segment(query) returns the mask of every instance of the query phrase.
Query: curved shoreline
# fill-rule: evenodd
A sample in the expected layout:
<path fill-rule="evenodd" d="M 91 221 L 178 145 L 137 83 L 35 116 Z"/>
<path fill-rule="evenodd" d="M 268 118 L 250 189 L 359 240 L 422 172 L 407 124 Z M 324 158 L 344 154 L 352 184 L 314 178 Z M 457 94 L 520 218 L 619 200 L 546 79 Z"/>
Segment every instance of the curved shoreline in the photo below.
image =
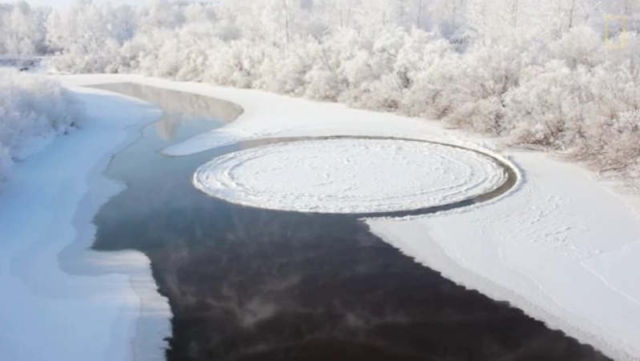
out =
<path fill-rule="evenodd" d="M 163 360 L 162 339 L 166 334 L 169 317 L 158 308 L 149 308 L 163 303 L 164 298 L 157 298 L 148 259 L 138 251 L 107 254 L 93 251 L 89 247 L 95 228 L 92 222 L 93 215 L 110 196 L 119 191 L 121 186 L 104 177 L 103 173 L 112 155 L 135 137 L 134 132 L 156 116 L 148 106 L 86 88 L 71 88 L 73 93 L 86 109 L 87 122 L 77 130 L 56 139 L 44 149 L 15 166 L 15 177 L 6 183 L 1 196 L 3 200 L 0 212 L 0 283 L 4 286 L 0 312 L 5 331 L 0 333 L 0 351 L 5 359 L 17 360 Z M 111 117 L 116 108 L 119 116 Z"/>
<path fill-rule="evenodd" d="M 122 139 L 104 155 L 87 176 L 87 192 L 79 203 L 79 207 L 74 217 L 73 225 L 77 232 L 75 239 L 58 254 L 61 269 L 70 274 L 80 276 L 98 276 L 108 274 L 118 274 L 127 278 L 127 282 L 138 299 L 138 303 L 129 345 L 130 349 L 130 361 L 160 361 L 165 359 L 164 355 L 167 344 L 165 338 L 171 336 L 170 323 L 171 314 L 168 299 L 157 291 L 157 285 L 152 274 L 151 261 L 147 255 L 137 250 L 126 250 L 115 252 L 104 252 L 93 248 L 97 229 L 94 218 L 99 211 L 110 199 L 123 191 L 128 186 L 106 174 L 115 156 L 136 142 L 142 137 L 145 128 L 157 123 L 157 105 L 145 102 L 141 99 L 128 97 L 122 94 L 90 86 L 82 86 L 93 94 L 116 98 L 108 101 L 126 104 L 132 109 L 146 109 L 150 114 L 134 117 L 134 123 L 122 128 Z"/>

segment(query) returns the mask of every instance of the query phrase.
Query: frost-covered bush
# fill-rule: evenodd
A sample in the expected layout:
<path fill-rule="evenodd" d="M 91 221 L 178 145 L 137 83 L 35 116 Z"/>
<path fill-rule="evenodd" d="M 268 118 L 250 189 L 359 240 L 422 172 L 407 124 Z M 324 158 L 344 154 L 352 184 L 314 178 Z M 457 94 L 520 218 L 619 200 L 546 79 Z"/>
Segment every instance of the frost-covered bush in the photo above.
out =
<path fill-rule="evenodd" d="M 79 110 L 69 93 L 56 82 L 39 76 L 26 74 L 0 68 L 0 178 L 6 177 L 11 164 L 16 160 L 22 159 L 41 147 L 54 137 L 65 133 L 76 124 L 79 117 Z"/>
<path fill-rule="evenodd" d="M 22 56 L 27 55 L 36 55 L 46 52 L 46 46 L 45 41 L 46 33 L 45 22 L 48 15 L 49 11 L 45 9 L 33 9 L 25 1 L 8 4 L 0 4 L 0 55 Z"/>
<path fill-rule="evenodd" d="M 50 62 L 58 70 L 76 72 L 130 72 L 239 87 L 261 89 L 286 94 L 345 103 L 353 106 L 442 120 L 451 126 L 500 137 L 510 144 L 549 149 L 587 162 L 600 171 L 630 175 L 640 168 L 635 143 L 637 131 L 632 125 L 637 119 L 640 79 L 640 2 L 624 0 L 387 0 L 221 0 L 209 3 L 156 0 L 142 7 L 118 6 L 83 0 L 69 10 L 49 13 L 44 24 L 46 50 L 57 54 Z M 0 33 L 0 42 L 16 44 L 17 37 Z M 20 5 L 13 13 L 36 14 Z M 32 24 L 36 16 L 29 15 L 18 23 Z"/>
<path fill-rule="evenodd" d="M 90 1 L 78 1 L 70 10 L 53 12 L 47 19 L 46 27 L 47 44 L 51 52 L 58 53 L 53 64 L 57 68 L 82 72 L 119 72 L 128 66 L 126 54 L 122 54 L 122 45 L 136 33 L 138 16 L 130 6 L 113 6 L 109 3 L 94 4 Z"/>

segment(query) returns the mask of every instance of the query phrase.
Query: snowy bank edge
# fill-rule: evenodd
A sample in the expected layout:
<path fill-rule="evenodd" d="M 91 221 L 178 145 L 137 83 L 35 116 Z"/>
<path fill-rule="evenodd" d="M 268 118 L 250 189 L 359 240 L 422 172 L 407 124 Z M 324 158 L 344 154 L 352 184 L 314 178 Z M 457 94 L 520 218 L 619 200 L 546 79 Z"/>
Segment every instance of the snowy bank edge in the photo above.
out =
<path fill-rule="evenodd" d="M 499 285 L 491 280 L 473 272 L 465 268 L 449 257 L 439 244 L 431 239 L 428 234 L 422 239 L 432 249 L 431 253 L 442 259 L 437 261 L 433 258 L 427 258 L 416 256 L 415 250 L 410 246 L 390 235 L 387 228 L 381 223 L 376 223 L 384 220 L 378 218 L 362 219 L 372 233 L 376 235 L 406 256 L 418 263 L 435 271 L 458 285 L 470 290 L 475 290 L 494 300 L 501 301 L 521 310 L 528 316 L 544 323 L 548 328 L 561 331 L 581 343 L 593 347 L 607 356 L 619 361 L 638 361 L 640 358 L 600 336 L 594 333 L 588 332 L 584 329 L 557 316 L 535 303 L 528 300 L 520 294 L 505 287 Z"/>
<path fill-rule="evenodd" d="M 41 292 L 23 296 L 23 289 L 28 291 L 36 276 L 42 282 L 49 281 L 43 292 L 45 296 L 38 299 L 38 313 L 45 319 L 14 329 L 9 339 L 16 343 L 6 350 L 5 356 L 13 355 L 16 360 L 32 360 L 38 348 L 24 347 L 26 342 L 33 347 L 33 335 L 41 334 L 41 341 L 34 343 L 56 343 L 55 347 L 42 347 L 48 350 L 45 360 L 58 358 L 108 360 L 116 358 L 126 360 L 164 360 L 166 344 L 164 338 L 171 335 L 168 301 L 158 293 L 151 272 L 149 258 L 137 251 L 109 252 L 97 252 L 90 249 L 95 231 L 92 218 L 100 207 L 124 186 L 105 177 L 103 173 L 114 154 L 138 137 L 141 130 L 158 115 L 149 107 L 116 94 L 78 86 L 66 85 L 65 89 L 86 107 L 91 107 L 96 95 L 109 97 L 108 103 L 117 103 L 132 110 L 112 121 L 113 116 L 94 113 L 87 109 L 87 121 L 77 130 L 54 140 L 41 152 L 35 153 L 14 167 L 19 176 L 43 172 L 67 173 L 61 170 L 69 168 L 55 166 L 61 159 L 53 159 L 50 154 L 66 153 L 82 146 L 85 150 L 79 158 L 67 163 L 73 171 L 56 178 L 74 176 L 65 184 L 48 184 L 46 188 L 67 189 L 54 199 L 61 208 L 43 218 L 33 213 L 21 217 L 20 208 L 11 210 L 14 216 L 29 219 L 30 228 L 48 230 L 35 236 L 38 244 L 46 242 L 28 263 L 35 267 L 24 274 L 26 265 L 11 273 L 3 273 L 3 261 L 0 257 L 0 278 L 14 276 L 8 285 L 24 277 L 25 285 L 4 300 L 10 306 L 12 300 L 32 299 Z M 82 336 L 75 340 L 74 332 L 60 338 L 47 334 L 57 322 L 83 329 Z M 14 263 L 23 258 L 25 245 L 14 246 L 16 253 L 10 248 L 6 255 Z M 0 196 L 15 199 L 15 178 L 10 180 Z M 18 306 L 6 320 L 10 324 L 13 318 L 22 315 Z M 56 298 L 52 299 L 46 296 L 50 287 L 55 287 Z M 70 341 L 81 342 L 81 347 L 64 348 Z M 34 160 L 38 165 L 48 165 L 51 169 L 32 169 Z M 81 313 L 81 310 L 92 310 L 95 314 L 88 317 Z M 107 333 L 109 338 L 86 340 Z M 54 311 L 64 316 L 63 321 L 50 313 Z M 33 192 L 29 199 L 37 199 L 40 192 Z M 48 204 L 51 199 L 45 199 L 38 207 Z M 36 333 L 29 333 L 33 326 L 40 330 Z M 63 233 L 52 240 L 46 237 Z M 73 306 L 78 302 L 83 304 L 82 308 Z M 13 247 L 11 242 L 2 246 Z"/>
<path fill-rule="evenodd" d="M 69 274 L 82 276 L 100 274 L 122 274 L 128 276 L 130 286 L 141 302 L 134 317 L 136 327 L 130 344 L 131 350 L 131 360 L 136 361 L 161 361 L 165 359 L 165 353 L 168 346 L 167 338 L 171 336 L 171 312 L 168 298 L 158 292 L 158 287 L 152 274 L 151 261 L 144 253 L 136 250 L 110 251 L 98 251 L 92 250 L 97 228 L 92 220 L 103 205 L 126 188 L 126 184 L 105 175 L 113 157 L 139 139 L 147 126 L 154 124 L 159 113 L 155 104 L 151 104 L 134 97 L 130 97 L 122 94 L 84 86 L 68 86 L 67 88 L 77 97 L 83 94 L 102 95 L 112 97 L 133 107 L 148 108 L 149 114 L 145 114 L 133 124 L 123 128 L 123 139 L 106 153 L 95 165 L 85 179 L 89 189 L 79 203 L 73 223 L 77 233 L 74 241 L 62 250 L 59 255 L 61 269 Z"/>

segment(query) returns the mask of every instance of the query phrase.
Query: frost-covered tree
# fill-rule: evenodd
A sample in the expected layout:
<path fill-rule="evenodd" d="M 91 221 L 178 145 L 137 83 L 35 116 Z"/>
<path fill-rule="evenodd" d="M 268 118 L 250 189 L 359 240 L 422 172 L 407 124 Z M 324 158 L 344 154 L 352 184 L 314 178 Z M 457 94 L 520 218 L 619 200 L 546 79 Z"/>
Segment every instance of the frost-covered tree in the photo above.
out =
<path fill-rule="evenodd" d="M 160 0 L 141 7 L 118 6 L 83 0 L 67 11 L 32 9 L 24 4 L 0 6 L 0 53 L 56 53 L 50 64 L 64 71 L 136 72 L 158 76 L 261 89 L 310 98 L 344 102 L 350 105 L 440 119 L 451 125 L 502 137 L 507 142 L 557 150 L 588 162 L 600 170 L 640 175 L 640 163 L 634 147 L 640 83 L 640 0 L 346 0 L 222 0 L 200 3 Z"/>
<path fill-rule="evenodd" d="M 133 37 L 136 32 L 136 13 L 128 5 L 113 6 L 108 3 L 98 5 L 89 0 L 80 0 L 71 8 L 63 12 L 52 13 L 47 20 L 47 42 L 50 48 L 61 53 L 55 66 L 66 68 L 74 68 L 84 71 L 117 71 L 123 67 L 120 51 L 122 44 Z"/>
<path fill-rule="evenodd" d="M 34 9 L 25 2 L 21 1 L 14 4 L 0 4 L 0 54 L 11 55 L 33 55 L 46 53 L 44 20 L 48 13 L 48 9 Z"/>
<path fill-rule="evenodd" d="M 78 119 L 82 118 L 81 111 L 70 94 L 58 83 L 40 76 L 21 73 L 12 70 L 0 69 L 0 181 L 7 176 L 9 168 L 14 161 L 22 159 L 40 148 L 55 136 L 62 134 L 78 124 Z"/>

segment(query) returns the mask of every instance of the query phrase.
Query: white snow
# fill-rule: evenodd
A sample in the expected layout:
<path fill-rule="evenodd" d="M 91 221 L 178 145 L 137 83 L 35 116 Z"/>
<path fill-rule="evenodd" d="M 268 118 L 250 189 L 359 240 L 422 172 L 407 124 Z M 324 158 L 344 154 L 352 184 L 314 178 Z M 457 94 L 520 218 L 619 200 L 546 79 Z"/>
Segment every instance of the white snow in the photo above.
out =
<path fill-rule="evenodd" d="M 472 151 L 427 142 L 390 139 L 369 139 L 343 138 L 323 140 L 307 140 L 267 145 L 240 151 L 216 158 L 199 168 L 194 175 L 194 185 L 205 193 L 234 203 L 263 208 L 292 211 L 334 213 L 359 213 L 392 212 L 427 208 L 466 200 L 494 190 L 503 184 L 507 175 L 498 164 L 486 156 Z"/>
<path fill-rule="evenodd" d="M 168 302 L 157 293 L 147 257 L 137 252 L 117 252 L 99 253 L 86 250 L 92 244 L 95 229 L 90 220 L 98 209 L 112 195 L 121 190 L 121 186 L 101 176 L 114 150 L 133 139 L 141 125 L 158 117 L 157 111 L 143 104 L 95 91 L 75 89 L 74 93 L 86 109 L 88 117 L 82 128 L 53 140 L 46 148 L 15 164 L 11 176 L 0 191 L 0 283 L 2 290 L 0 301 L 0 352 L 2 360 L 23 361 L 64 361 L 164 360 L 165 337 L 170 335 Z"/>
<path fill-rule="evenodd" d="M 539 319 L 601 349 L 617 359 L 640 359 L 640 329 L 639 325 L 640 289 L 637 284 L 638 262 L 640 255 L 640 224 L 635 213 L 582 169 L 574 165 L 557 162 L 535 153 L 513 153 L 527 178 L 519 190 L 501 201 L 447 213 L 403 219 L 367 219 L 371 230 L 424 265 L 439 270 L 444 276 L 464 285 L 477 289 L 493 298 L 507 300 Z"/>
<path fill-rule="evenodd" d="M 56 82 L 39 75 L 20 73 L 13 69 L 0 68 L 0 181 L 10 175 L 10 167 L 13 161 L 22 159 L 42 148 L 57 136 L 66 132 L 81 120 L 82 113 L 71 95 Z"/>
<path fill-rule="evenodd" d="M 640 360 L 640 291 L 637 280 L 640 245 L 640 221 L 628 202 L 638 200 L 627 195 L 624 200 L 607 185 L 595 180 L 592 174 L 575 165 L 564 163 L 540 154 L 502 150 L 502 155 L 516 164 L 522 171 L 522 181 L 514 191 L 494 201 L 460 211 L 401 219 L 367 219 L 373 232 L 408 255 L 459 283 L 482 292 L 495 299 L 508 301 L 531 315 L 585 342 L 591 343 L 612 357 L 623 360 Z M 60 77 L 70 84 L 133 81 L 149 85 L 198 93 L 237 103 L 246 110 L 237 121 L 169 149 L 173 155 L 188 154 L 257 137 L 274 137 L 350 135 L 388 136 L 427 139 L 495 150 L 491 140 L 481 140 L 425 121 L 388 114 L 351 109 L 338 105 L 313 102 L 259 92 L 125 75 L 85 75 Z"/>

